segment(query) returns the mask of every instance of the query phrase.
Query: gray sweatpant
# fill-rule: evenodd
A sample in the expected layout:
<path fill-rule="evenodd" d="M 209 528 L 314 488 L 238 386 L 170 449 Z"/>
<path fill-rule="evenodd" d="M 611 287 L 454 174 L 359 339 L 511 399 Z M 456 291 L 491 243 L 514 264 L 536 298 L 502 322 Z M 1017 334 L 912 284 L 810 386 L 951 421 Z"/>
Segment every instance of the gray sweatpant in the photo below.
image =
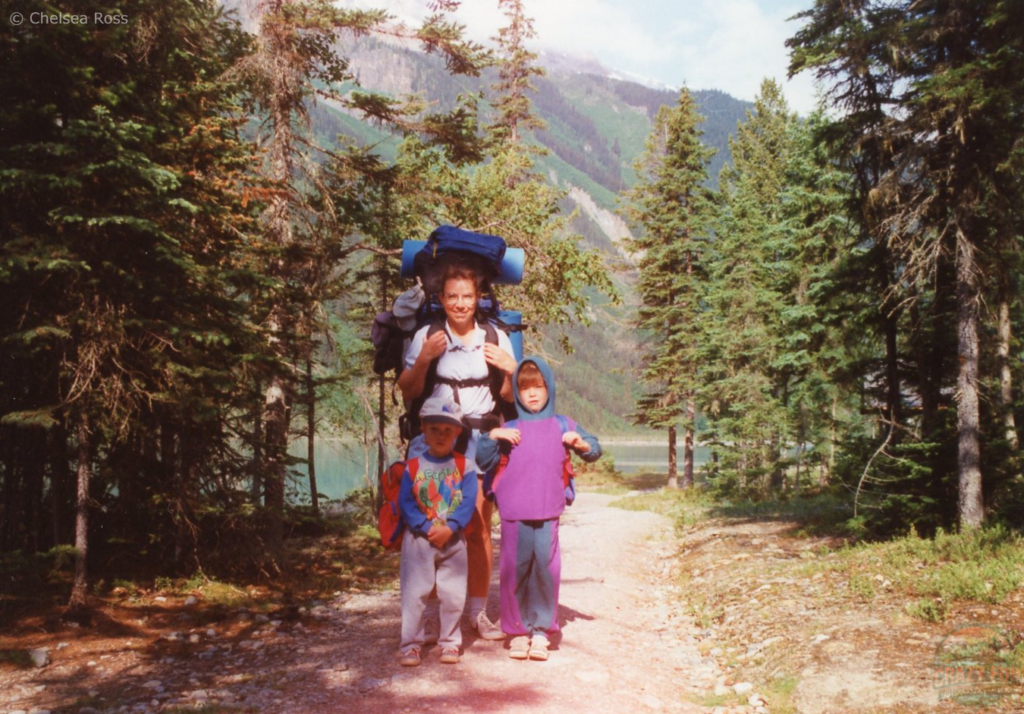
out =
<path fill-rule="evenodd" d="M 424 639 L 423 614 L 427 600 L 436 583 L 438 597 L 440 601 L 440 631 L 438 644 L 441 648 L 450 646 L 460 647 L 462 642 L 460 621 L 466 599 L 468 560 L 465 541 L 461 533 L 453 537 L 443 549 L 434 548 L 425 536 L 415 534 L 407 530 L 403 538 L 400 569 L 402 625 L 400 650 L 404 653 L 415 647 L 421 647 Z"/>

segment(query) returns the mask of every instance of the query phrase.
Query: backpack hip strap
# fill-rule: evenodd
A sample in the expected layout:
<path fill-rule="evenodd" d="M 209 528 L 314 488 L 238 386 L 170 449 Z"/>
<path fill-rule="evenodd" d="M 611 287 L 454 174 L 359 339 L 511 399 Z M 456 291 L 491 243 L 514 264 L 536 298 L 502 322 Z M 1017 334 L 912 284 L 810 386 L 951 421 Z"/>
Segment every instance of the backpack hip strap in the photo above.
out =
<path fill-rule="evenodd" d="M 478 417 L 464 417 L 463 420 L 466 425 L 472 429 L 475 429 L 482 433 L 486 433 L 492 429 L 497 428 L 501 423 L 500 417 L 495 412 Z"/>
<path fill-rule="evenodd" d="M 476 387 L 489 386 L 491 382 L 490 377 L 486 377 L 465 379 L 454 379 L 437 376 L 435 380 L 436 383 L 444 384 L 456 389 L 460 389 L 472 387 Z"/>

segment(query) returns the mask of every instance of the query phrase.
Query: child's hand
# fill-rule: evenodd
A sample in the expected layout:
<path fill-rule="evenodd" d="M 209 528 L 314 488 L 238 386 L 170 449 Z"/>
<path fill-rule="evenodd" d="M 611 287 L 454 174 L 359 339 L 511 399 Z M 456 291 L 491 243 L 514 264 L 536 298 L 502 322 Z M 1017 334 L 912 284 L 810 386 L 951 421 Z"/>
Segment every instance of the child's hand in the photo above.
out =
<path fill-rule="evenodd" d="M 570 431 L 563 434 L 562 441 L 564 445 L 580 453 L 588 453 L 590 450 L 590 446 L 576 431 Z"/>
<path fill-rule="evenodd" d="M 521 434 L 518 429 L 510 428 L 494 428 L 488 434 L 488 436 L 495 441 L 502 440 L 506 441 L 515 446 L 519 445 L 521 438 Z"/>
<path fill-rule="evenodd" d="M 443 548 L 453 535 L 452 529 L 446 525 L 435 525 L 432 525 L 428 532 L 427 537 L 431 545 L 439 549 Z"/>

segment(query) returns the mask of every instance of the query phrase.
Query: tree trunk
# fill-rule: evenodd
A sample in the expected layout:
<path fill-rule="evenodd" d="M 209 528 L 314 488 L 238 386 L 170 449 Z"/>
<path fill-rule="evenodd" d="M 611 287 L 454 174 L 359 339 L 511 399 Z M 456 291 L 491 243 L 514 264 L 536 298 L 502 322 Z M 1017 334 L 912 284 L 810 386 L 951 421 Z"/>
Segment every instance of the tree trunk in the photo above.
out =
<path fill-rule="evenodd" d="M 668 488 L 678 488 L 677 464 L 677 445 L 676 427 L 673 425 L 668 428 Z"/>
<path fill-rule="evenodd" d="M 958 237 L 957 257 L 957 315 L 959 367 L 957 385 L 959 519 L 962 530 L 974 530 L 982 525 L 984 514 L 980 460 L 980 416 L 978 386 L 979 369 L 978 350 L 978 298 L 976 280 L 976 260 L 974 250 L 962 237 Z"/>
<path fill-rule="evenodd" d="M 387 395 L 385 374 L 380 374 L 378 378 L 378 400 L 377 427 L 380 436 L 377 440 L 377 455 L 376 474 L 382 474 L 388 466 L 388 455 L 385 448 L 387 409 L 386 399 Z M 378 267 L 378 273 L 381 277 L 380 286 L 380 301 L 379 310 L 384 311 L 389 309 L 390 297 L 390 287 L 386 265 L 386 258 L 382 256 L 376 256 Z"/>
<path fill-rule="evenodd" d="M 48 443 L 48 434 L 44 429 L 32 429 L 30 442 L 32 446 L 29 454 L 30 460 L 26 474 L 26 499 L 28 507 L 27 520 L 27 545 L 31 552 L 37 552 L 41 550 L 40 546 L 43 516 L 45 471 L 47 466 L 45 457 Z"/>
<path fill-rule="evenodd" d="M 694 484 L 694 432 L 693 425 L 695 418 L 695 407 L 691 398 L 688 398 L 686 407 L 687 423 L 684 434 L 684 463 L 682 485 L 684 489 L 692 488 Z"/>
<path fill-rule="evenodd" d="M 829 448 L 827 459 L 823 455 L 820 472 L 819 481 L 820 486 L 824 487 L 828 485 L 835 466 L 838 436 L 837 432 L 838 396 L 834 396 L 832 401 L 830 425 Z"/>
<path fill-rule="evenodd" d="M 287 395 L 288 383 L 276 374 L 270 381 L 266 394 L 265 415 L 266 444 L 265 503 L 268 513 L 266 544 L 271 553 L 278 553 L 283 543 L 283 515 L 285 500 L 286 459 L 289 427 L 289 400 Z"/>
<path fill-rule="evenodd" d="M 84 609 L 87 604 L 87 568 L 89 507 L 90 503 L 89 492 L 91 476 L 91 445 L 88 418 L 84 413 L 80 418 L 77 430 L 78 452 L 77 490 L 75 532 L 75 564 L 73 586 L 68 605 L 71 611 Z"/>
<path fill-rule="evenodd" d="M 21 516 L 15 511 L 16 457 L 16 448 L 17 441 L 14 437 L 15 427 L 0 425 L 0 435 L 4 436 L 0 442 L 3 446 L 2 451 L 2 457 L 4 466 L 3 477 L 2 503 L 0 503 L 0 552 L 8 552 L 16 549 L 13 540 L 12 526 Z"/>
<path fill-rule="evenodd" d="M 382 474 L 388 466 L 388 456 L 385 450 L 384 438 L 386 433 L 386 384 L 384 375 L 379 375 L 378 380 L 378 406 L 377 423 L 381 438 L 376 439 L 377 447 L 377 474 Z M 399 437 L 404 440 L 404 436 Z"/>
<path fill-rule="evenodd" d="M 178 457 L 176 434 L 166 410 L 161 410 L 160 427 L 160 459 L 163 482 L 165 488 L 169 488 L 174 482 Z"/>
<path fill-rule="evenodd" d="M 292 179 L 296 139 L 292 122 L 294 115 L 300 108 L 296 83 L 300 75 L 292 32 L 282 20 L 283 8 L 294 4 L 291 0 L 271 0 L 265 5 L 259 33 L 265 60 L 272 64 L 268 104 L 271 127 L 268 151 L 271 178 L 282 190 L 288 188 Z M 288 379 L 278 374 L 270 378 L 265 394 L 266 461 L 264 497 L 268 514 L 266 544 L 271 553 L 279 551 L 283 541 L 283 514 L 285 498 L 286 458 L 290 423 L 291 385 Z M 283 250 L 293 244 L 291 192 L 281 190 L 271 199 L 266 216 L 267 233 L 271 242 Z M 293 355 L 289 349 L 289 317 L 287 310 L 278 306 L 268 319 L 276 351 L 283 361 L 288 363 Z M 270 271 L 285 281 L 294 276 L 283 254 Z M 269 21 L 266 15 L 275 15 L 275 21 Z"/>
<path fill-rule="evenodd" d="M 69 468 L 70 458 L 69 458 L 66 428 L 62 421 L 51 430 L 50 465 L 50 509 L 53 546 L 64 544 L 66 529 L 65 517 L 68 513 L 69 487 L 71 479 Z"/>
<path fill-rule="evenodd" d="M 1010 355 L 1012 332 L 1010 313 L 1010 297 L 1007 277 L 1004 270 L 1000 280 L 1000 293 L 998 309 L 998 340 L 997 355 L 1000 374 L 1000 405 L 1005 438 L 1011 451 L 1015 452 L 1019 450 L 1019 437 L 1016 429 L 1013 408 L 1013 400 L 1012 377 Z"/>
<path fill-rule="evenodd" d="M 931 379 L 932 373 L 931 359 L 927 347 L 926 342 L 920 335 L 925 332 L 922 317 L 917 299 L 910 302 L 910 319 L 913 326 L 912 331 L 918 336 L 913 341 L 913 351 L 915 356 L 918 378 L 918 392 L 921 408 L 921 438 L 927 442 L 934 427 L 937 405 Z"/>
<path fill-rule="evenodd" d="M 252 475 L 252 481 L 249 498 L 254 506 L 259 506 L 263 493 L 263 413 L 262 406 L 257 398 L 256 403 L 253 407 L 252 415 L 253 429 L 253 457 L 249 464 L 249 471 Z M 256 379 L 256 393 L 261 394 L 263 390 L 261 382 Z"/>
<path fill-rule="evenodd" d="M 306 386 L 305 384 L 307 403 L 307 456 L 308 476 L 312 510 L 315 515 L 320 513 L 316 478 L 315 459 L 315 444 L 316 428 L 315 413 L 316 395 L 312 367 L 312 359 L 307 356 L 306 365 Z"/>
<path fill-rule="evenodd" d="M 796 459 L 793 491 L 799 493 L 801 489 L 801 480 L 803 464 L 803 458 L 805 450 L 805 430 L 804 417 L 801 409 L 801 414 L 799 418 L 797 433 L 797 444 Z"/>
<path fill-rule="evenodd" d="M 898 324 L 899 310 L 890 310 L 888 305 L 883 303 L 880 308 L 885 312 L 883 323 L 886 357 L 887 416 L 891 422 L 898 425 L 902 417 L 901 386 L 899 373 Z M 882 243 L 879 261 L 879 269 L 882 275 L 882 294 L 887 296 L 891 285 L 890 280 L 889 252 Z M 901 432 L 897 429 L 893 429 L 893 445 L 899 440 Z M 882 431 L 887 432 L 888 428 Z"/>
<path fill-rule="evenodd" d="M 172 502 L 174 503 L 175 543 L 174 561 L 179 573 L 190 575 L 200 568 L 197 553 L 197 528 L 193 520 L 193 495 L 198 489 L 198 466 L 202 457 L 193 446 L 200 443 L 194 422 L 186 418 L 185 423 L 180 426 L 179 453 L 179 463 L 170 482 L 173 486 Z"/>
<path fill-rule="evenodd" d="M 766 462 L 772 465 L 771 473 L 769 481 L 771 492 L 780 493 L 784 491 L 786 486 L 785 473 L 780 455 L 783 447 L 782 438 L 779 431 L 773 431 L 769 444 Z"/>

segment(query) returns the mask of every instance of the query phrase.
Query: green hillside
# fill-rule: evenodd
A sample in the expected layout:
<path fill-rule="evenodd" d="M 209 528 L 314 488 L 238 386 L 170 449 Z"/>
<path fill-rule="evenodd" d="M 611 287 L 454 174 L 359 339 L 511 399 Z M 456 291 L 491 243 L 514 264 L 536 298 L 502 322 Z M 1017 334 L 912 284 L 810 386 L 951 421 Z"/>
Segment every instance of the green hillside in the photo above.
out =
<path fill-rule="evenodd" d="M 654 117 L 661 106 L 676 104 L 678 92 L 593 74 L 571 73 L 559 70 L 535 80 L 534 111 L 548 126 L 536 134 L 536 140 L 552 152 L 550 158 L 542 160 L 541 167 L 554 169 L 562 179 L 587 190 L 602 207 L 614 209 L 614 195 L 635 181 L 632 165 L 641 154 Z M 370 86 L 395 94 L 414 93 L 430 100 L 434 109 L 443 110 L 454 106 L 459 95 L 487 95 L 491 85 L 497 81 L 493 70 L 484 72 L 480 77 L 454 77 L 446 72 L 441 58 L 395 47 L 365 37 L 355 44 L 354 64 L 369 68 L 360 74 Z M 708 170 L 712 182 L 716 182 L 719 171 L 728 158 L 727 139 L 752 105 L 716 90 L 693 90 L 693 95 L 703 117 L 704 143 L 717 150 Z"/>

